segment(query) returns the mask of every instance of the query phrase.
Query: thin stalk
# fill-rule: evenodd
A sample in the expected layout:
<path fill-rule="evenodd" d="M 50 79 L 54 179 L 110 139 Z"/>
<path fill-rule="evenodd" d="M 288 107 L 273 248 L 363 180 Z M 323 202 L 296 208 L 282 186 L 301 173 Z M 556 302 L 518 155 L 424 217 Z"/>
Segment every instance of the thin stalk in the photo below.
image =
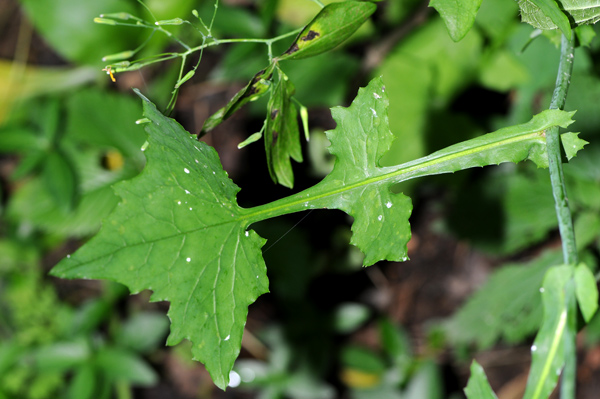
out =
<path fill-rule="evenodd" d="M 562 243 L 564 263 L 575 265 L 577 264 L 577 252 L 573 224 L 569 207 L 564 180 L 558 126 L 547 130 L 546 135 L 547 149 L 549 161 L 549 170 L 553 194 L 555 201 L 555 206 Z M 569 87 L 573 63 L 574 50 L 573 39 L 569 40 L 562 34 L 561 47 L 561 55 L 555 88 L 549 109 L 563 109 L 565 104 L 567 92 Z"/>
<path fill-rule="evenodd" d="M 574 266 L 578 263 L 578 258 L 571 213 L 569 208 L 562 166 L 562 158 L 560 146 L 559 127 L 554 127 L 546 131 L 546 138 L 549 163 L 549 170 L 560 234 L 561 235 L 564 263 Z M 549 109 L 563 109 L 565 104 L 573 66 L 574 48 L 574 38 L 569 39 L 563 34 L 561 38 L 561 53 L 555 88 Z M 576 362 L 575 333 L 565 334 L 565 365 L 562 377 L 560 393 L 561 399 L 575 399 L 575 391 Z M 576 310 L 573 288 L 566 292 L 569 317 L 573 318 Z"/>

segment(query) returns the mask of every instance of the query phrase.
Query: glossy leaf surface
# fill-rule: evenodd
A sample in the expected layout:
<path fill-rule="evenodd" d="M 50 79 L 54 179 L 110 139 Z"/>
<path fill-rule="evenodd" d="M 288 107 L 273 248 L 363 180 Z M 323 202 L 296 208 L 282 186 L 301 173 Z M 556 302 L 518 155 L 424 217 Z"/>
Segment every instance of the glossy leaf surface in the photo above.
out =
<path fill-rule="evenodd" d="M 394 137 L 389 130 L 386 111 L 388 102 L 381 79 L 376 79 L 362 89 L 350 107 L 332 109 L 337 128 L 327 133 L 331 143 L 330 152 L 336 156 L 334 169 L 322 182 L 300 193 L 255 208 L 240 208 L 236 201 L 237 187 L 224 172 L 214 149 L 192 138 L 177 122 L 160 114 L 152 103 L 144 98 L 144 116 L 152 122 L 146 125 L 149 143 L 146 168 L 137 178 L 115 185 L 115 191 L 123 200 L 104 224 L 99 234 L 77 252 L 57 265 L 52 273 L 63 278 L 98 278 L 114 280 L 126 284 L 133 293 L 150 288 L 153 301 L 166 300 L 171 303 L 169 314 L 172 323 L 168 344 L 176 344 L 185 338 L 192 341 L 194 357 L 204 363 L 218 386 L 225 389 L 235 359 L 239 353 L 248 306 L 260 295 L 268 290 L 265 266 L 260 249 L 265 241 L 247 227 L 252 223 L 282 215 L 314 208 L 341 209 L 354 217 L 352 242 L 365 254 L 364 265 L 370 265 L 380 260 L 405 260 L 410 231 L 408 220 L 412 206 L 407 196 L 392 193 L 390 187 L 395 183 L 420 176 L 452 172 L 471 167 L 530 159 L 542 166 L 546 164 L 544 130 L 553 125 L 567 126 L 572 113 L 554 110 L 543 112 L 525 124 L 508 128 L 452 146 L 424 158 L 393 167 L 378 167 L 379 158 L 388 150 Z"/>

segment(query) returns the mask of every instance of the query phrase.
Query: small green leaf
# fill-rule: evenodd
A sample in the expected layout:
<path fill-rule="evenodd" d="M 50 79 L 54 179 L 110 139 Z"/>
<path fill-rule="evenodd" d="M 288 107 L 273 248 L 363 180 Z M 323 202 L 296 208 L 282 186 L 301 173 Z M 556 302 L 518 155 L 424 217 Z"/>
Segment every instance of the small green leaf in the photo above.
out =
<path fill-rule="evenodd" d="M 66 155 L 61 152 L 54 151 L 47 154 L 43 165 L 42 178 L 49 192 L 53 198 L 57 206 L 66 213 L 72 209 L 75 203 L 77 192 L 77 178 L 76 173 L 71 164 L 70 160 L 66 159 Z"/>
<path fill-rule="evenodd" d="M 143 386 L 150 386 L 154 384 L 158 381 L 158 377 L 155 371 L 139 357 L 125 350 L 109 347 L 104 347 L 99 350 L 94 359 L 94 365 L 112 382 L 123 381 Z"/>
<path fill-rule="evenodd" d="M 452 39 L 456 42 L 461 40 L 466 35 L 473 25 L 478 11 L 483 0 L 431 0 L 429 6 L 435 8 L 441 16 L 445 24 Z"/>
<path fill-rule="evenodd" d="M 588 142 L 578 137 L 579 133 L 568 132 L 568 133 L 561 134 L 561 141 L 568 159 L 569 160 L 576 156 L 579 151 L 583 149 L 583 148 Z"/>
<path fill-rule="evenodd" d="M 254 133 L 245 140 L 237 145 L 238 149 L 241 149 L 261 139 L 263 134 L 262 131 Z"/>
<path fill-rule="evenodd" d="M 468 399 L 497 399 L 497 397 L 491 388 L 488 381 L 484 371 L 482 367 L 475 361 L 473 361 L 470 368 L 471 374 L 467 385 L 464 390 L 465 393 Z"/>
<path fill-rule="evenodd" d="M 567 310 L 566 287 L 573 274 L 573 267 L 568 265 L 552 267 L 547 273 L 540 291 L 544 308 L 544 316 L 542 325 L 531 348 L 532 358 L 532 363 L 525 392 L 524 399 L 541 399 L 549 397 L 556 385 L 564 364 L 565 355 L 564 346 L 564 337 L 567 330 Z"/>
<path fill-rule="evenodd" d="M 258 72 L 243 89 L 238 92 L 227 104 L 226 106 L 220 109 L 206 120 L 201 131 L 201 135 L 207 133 L 232 115 L 236 111 L 248 102 L 256 100 L 267 93 L 271 86 L 271 81 L 275 64 L 273 63 L 266 68 Z"/>
<path fill-rule="evenodd" d="M 575 269 L 574 279 L 575 277 L 575 292 L 578 303 L 584 318 L 586 322 L 589 322 L 596 312 L 598 308 L 598 299 L 599 295 L 595 277 L 591 270 L 584 264 L 580 263 Z"/>
<path fill-rule="evenodd" d="M 297 37 L 291 47 L 283 54 L 278 58 L 279 60 L 292 59 L 299 59 L 314 56 L 330 50 L 336 47 L 350 37 L 376 10 L 376 5 L 368 1 L 363 2 L 355 1 L 346 1 L 327 4 L 307 25 Z"/>
<path fill-rule="evenodd" d="M 270 99 L 268 106 L 268 113 L 264 135 L 265 143 L 265 148 L 269 172 L 273 181 L 287 187 L 292 188 L 294 183 L 294 178 L 290 158 L 300 162 L 303 160 L 299 139 L 299 132 L 297 118 L 297 110 L 295 106 L 291 101 L 291 97 L 295 90 L 293 85 L 285 75 L 279 71 L 279 80 Z"/>
<path fill-rule="evenodd" d="M 571 39 L 571 27 L 569 19 L 561 9 L 555 0 L 520 0 L 519 5 L 521 12 L 523 22 L 527 22 L 537 28 L 544 29 L 554 29 L 559 28 L 567 38 Z"/>
<path fill-rule="evenodd" d="M 593 27 L 589 25 L 581 25 L 576 27 L 574 31 L 576 35 L 579 45 L 585 47 L 590 47 L 592 42 L 596 35 L 596 33 Z"/>

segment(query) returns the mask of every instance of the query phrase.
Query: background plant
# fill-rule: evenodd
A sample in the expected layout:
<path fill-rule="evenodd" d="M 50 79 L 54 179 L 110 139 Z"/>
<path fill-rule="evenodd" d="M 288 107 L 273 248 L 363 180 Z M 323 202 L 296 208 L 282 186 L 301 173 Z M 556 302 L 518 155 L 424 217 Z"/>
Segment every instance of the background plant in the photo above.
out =
<path fill-rule="evenodd" d="M 450 48 L 442 41 L 446 34 L 439 22 L 432 21 L 411 35 L 412 42 L 409 40 L 400 45 L 395 58 L 391 55 L 385 59 L 394 60 L 388 64 L 388 68 L 392 68 L 392 64 L 397 70 L 408 70 L 412 74 L 408 74 L 395 73 L 401 77 L 409 76 L 404 80 L 400 78 L 394 79 L 394 83 L 398 82 L 398 86 L 406 92 L 406 87 L 401 84 L 416 86 L 415 82 L 424 83 L 421 87 L 422 96 L 417 95 L 411 98 L 411 105 L 419 106 L 419 112 L 409 112 L 410 110 L 402 109 L 397 112 L 391 112 L 391 124 L 394 125 L 394 117 L 402 113 L 411 117 L 404 120 L 407 126 L 415 126 L 415 129 L 406 129 L 410 133 L 421 138 L 414 140 L 404 140 L 401 144 L 411 143 L 411 146 L 404 145 L 400 145 L 402 151 L 406 147 L 412 148 L 413 153 L 409 156 L 414 159 L 416 152 L 413 150 L 421 148 L 423 152 L 421 155 L 428 151 L 423 144 L 427 142 L 415 133 L 436 130 L 433 122 L 429 122 L 429 120 L 438 121 L 442 125 L 448 125 L 443 121 L 452 119 L 461 122 L 461 126 L 472 125 L 469 129 L 462 128 L 464 133 L 471 130 L 472 134 L 476 134 L 478 126 L 484 126 L 485 123 L 489 123 L 489 119 L 477 121 L 470 120 L 466 118 L 461 119 L 454 112 L 451 114 L 445 110 L 449 103 L 455 108 L 456 100 L 456 94 L 464 92 L 464 88 L 471 86 L 473 77 L 477 77 L 480 75 L 472 73 L 449 75 L 454 64 L 447 62 L 447 53 L 445 59 L 439 54 L 441 49 Z M 504 246 L 503 253 L 511 253 L 515 251 L 515 248 L 524 248 L 528 245 L 524 242 L 536 242 L 545 238 L 548 230 L 552 229 L 552 224 L 538 226 L 538 222 L 534 224 L 538 229 L 531 231 L 531 223 L 514 224 L 507 223 L 511 230 L 505 229 L 498 229 L 499 232 L 505 231 L 501 236 L 495 235 L 481 235 L 477 233 L 477 226 L 471 226 L 465 229 L 462 222 L 457 232 L 464 237 L 469 237 L 469 235 L 473 235 L 479 238 L 479 245 L 482 245 L 489 250 L 494 250 L 497 254 L 499 251 L 498 243 Z M 506 207 L 502 206 L 497 206 L 493 209 L 500 209 L 507 211 L 500 211 L 509 217 L 505 220 L 513 220 L 520 221 L 517 204 L 521 204 L 524 197 L 529 198 L 527 195 L 522 194 L 525 188 L 531 187 L 531 182 L 541 180 L 535 172 L 531 171 L 525 171 L 524 178 L 508 178 L 510 171 L 505 169 L 501 172 L 497 172 L 492 178 L 496 179 L 495 184 L 483 185 L 486 187 L 496 187 L 497 192 L 492 191 L 483 197 L 485 198 L 493 198 L 497 195 L 497 198 L 505 198 L 506 203 L 511 205 Z M 481 58 L 481 49 L 486 48 L 481 40 L 472 40 L 472 36 L 481 38 L 485 37 L 480 33 L 485 29 L 478 27 L 478 31 L 473 31 L 457 46 L 461 46 L 468 51 L 461 54 L 456 54 L 457 63 L 463 65 L 456 71 L 484 71 L 489 74 L 492 69 L 501 66 L 499 70 L 506 71 L 507 59 L 509 65 L 519 65 L 519 62 L 510 63 L 511 59 L 510 51 L 503 46 L 498 46 L 490 58 L 493 61 L 488 61 L 485 66 L 479 66 Z M 514 117 L 516 121 L 522 122 L 526 121 L 533 112 L 525 110 L 534 102 L 527 100 L 527 92 L 533 98 L 539 97 L 541 90 L 538 82 L 538 86 L 531 85 L 522 89 L 518 89 L 518 98 L 522 101 L 523 105 L 514 107 L 515 113 L 509 114 L 509 117 Z M 516 87 L 519 85 L 527 86 L 522 83 L 526 81 L 525 77 L 527 74 L 517 67 L 513 75 L 504 73 L 502 77 L 506 80 L 514 80 L 513 82 L 503 83 L 509 87 Z M 588 191 L 594 189 L 598 184 L 588 184 L 594 181 L 593 176 L 588 173 L 580 174 L 580 183 L 574 183 Z M 491 74 L 484 78 L 482 73 L 481 81 L 488 81 L 483 84 L 493 86 L 493 84 L 499 85 L 496 80 L 490 78 Z M 589 210 L 588 215 L 593 214 L 594 205 L 587 201 L 583 201 L 585 204 L 581 211 Z M 588 242 L 593 243 L 595 241 L 593 229 L 583 228 L 582 230 L 589 233 L 589 237 Z M 464 221 L 464 218 L 456 217 L 450 220 L 447 229 L 457 225 L 457 221 Z M 450 143 L 454 141 L 447 138 L 445 144 L 443 139 L 434 144 L 434 149 Z M 524 54 L 535 50 L 536 46 L 539 47 L 541 38 L 532 43 L 530 47 Z M 393 85 L 386 81 L 386 86 L 388 94 L 392 97 L 393 89 Z M 464 81 L 458 85 L 456 76 L 466 75 Z M 446 187 L 456 187 L 456 183 L 446 179 Z M 464 203 L 464 190 L 457 190 L 457 192 L 463 192 L 463 198 L 461 201 L 457 196 L 456 204 Z M 584 85 L 587 89 L 594 86 L 588 83 L 594 80 L 592 72 L 589 82 Z M 388 155 L 391 159 L 393 155 L 395 156 L 402 157 L 401 151 L 392 152 L 392 156 Z M 550 65 L 548 75 L 551 76 L 555 74 L 555 70 L 549 71 L 555 67 Z M 497 194 L 503 192 L 502 187 L 508 187 L 507 194 Z M 552 46 L 540 51 L 541 54 L 547 53 Z M 539 210 L 541 216 L 544 208 L 538 206 L 534 209 Z M 521 39 L 520 43 L 516 40 L 515 44 L 520 46 L 526 41 Z M 463 57 L 470 52 L 472 64 L 469 64 L 469 57 Z M 516 26 L 515 22 L 509 18 L 511 22 L 506 26 Z M 255 72 L 248 70 L 249 80 Z M 444 180 L 437 180 L 438 187 L 441 187 L 440 183 L 444 184 Z M 460 183 L 461 177 L 457 176 L 459 185 L 465 185 L 465 182 Z M 495 16 L 501 15 L 496 9 L 492 14 Z M 590 69 L 585 72 L 585 68 L 579 71 L 584 74 L 589 73 Z M 494 128 L 484 127 L 484 131 L 494 130 Z M 499 125 L 506 125 L 511 123 L 499 122 Z M 552 215 L 552 205 L 550 200 L 550 215 Z M 485 16 L 485 9 L 482 9 L 481 15 Z M 297 88 L 299 91 L 302 86 L 296 83 Z M 494 88 L 494 90 L 507 90 L 504 88 Z M 554 85 L 551 78 L 548 86 Z M 394 160 L 390 160 L 389 165 L 397 162 Z M 380 371 L 370 375 L 381 375 Z M 419 93 L 419 91 L 411 90 L 410 93 Z M 391 106 L 394 107 L 394 98 L 392 98 Z M 293 80 L 292 74 L 286 71 L 291 78 Z M 415 64 L 415 59 L 419 59 L 419 63 Z M 508 54 L 508 56 L 502 55 L 499 56 L 495 54 Z M 581 221 L 590 220 L 582 217 Z M 519 119 L 518 112 L 523 113 Z M 414 125 L 407 124 L 412 121 L 414 121 Z M 433 118 L 428 118 L 427 115 L 433 115 Z M 462 45 L 466 41 L 470 42 L 466 45 Z M 535 76 L 543 80 L 537 73 Z M 505 79 L 508 74 L 511 79 Z M 543 190 L 540 184 L 540 194 Z M 577 116 L 578 124 L 580 111 Z M 539 68 L 532 68 L 539 72 Z M 546 198 L 543 194 L 539 198 Z M 433 37 L 440 40 L 431 40 Z M 518 58 L 517 61 L 522 61 L 522 58 Z M 480 26 L 486 26 L 483 22 Z M 446 81 L 442 77 L 447 76 Z M 519 233 L 523 239 L 519 239 Z M 513 244 L 506 245 L 512 241 Z M 272 289 L 277 285 L 273 284 Z M 543 58 L 538 55 L 538 59 Z M 301 100 L 305 104 L 308 102 Z M 382 370 L 377 368 L 372 370 Z M 428 147 L 432 144 L 426 144 Z M 281 52 L 285 51 L 284 47 Z M 404 99 L 405 95 L 400 98 Z M 531 291 L 535 292 L 536 288 Z M 527 32 L 523 32 L 526 36 Z M 499 43 L 503 43 L 500 39 Z M 522 79 L 520 83 L 518 79 Z M 466 119 L 467 123 L 463 123 Z M 391 129 L 396 132 L 396 129 Z M 576 160 L 583 155 L 580 155 Z M 270 266 L 269 260 L 267 263 Z M 264 51 L 262 57 L 264 57 Z"/>

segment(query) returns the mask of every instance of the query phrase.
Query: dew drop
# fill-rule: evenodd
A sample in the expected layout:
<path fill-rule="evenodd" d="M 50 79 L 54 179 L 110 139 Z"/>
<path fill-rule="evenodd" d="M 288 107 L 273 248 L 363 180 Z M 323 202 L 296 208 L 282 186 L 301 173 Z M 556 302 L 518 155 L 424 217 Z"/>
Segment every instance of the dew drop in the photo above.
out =
<path fill-rule="evenodd" d="M 189 194 L 191 193 L 187 190 L 185 190 L 186 195 L 187 194 Z"/>
<path fill-rule="evenodd" d="M 228 387 L 235 388 L 239 386 L 241 382 L 241 378 L 239 374 L 236 372 L 232 370 L 229 374 L 229 382 Z"/>
<path fill-rule="evenodd" d="M 184 172 L 187 174 L 191 173 L 190 172 L 187 168 L 184 168 Z"/>
<path fill-rule="evenodd" d="M 72 256 L 69 254 L 65 257 L 70 258 Z"/>
<path fill-rule="evenodd" d="M 191 212 L 193 208 L 191 207 L 189 209 Z"/>
<path fill-rule="evenodd" d="M 195 161 L 198 165 L 199 163 L 199 162 L 196 158 Z"/>
<path fill-rule="evenodd" d="M 214 176 L 216 174 L 214 170 L 212 173 Z"/>
<path fill-rule="evenodd" d="M 388 209 L 391 208 L 393 204 L 392 205 L 391 201 L 389 201 L 385 204 Z"/>
<path fill-rule="evenodd" d="M 247 230 L 245 233 L 246 238 L 247 237 L 249 237 L 249 233 Z"/>
<path fill-rule="evenodd" d="M 544 293 L 545 290 L 542 286 L 539 290 L 540 293 Z"/>
<path fill-rule="evenodd" d="M 181 205 L 181 201 L 176 202 L 179 204 L 177 205 Z"/>
<path fill-rule="evenodd" d="M 224 341 L 228 341 L 230 339 L 230 335 L 226 336 L 228 337 L 225 337 Z"/>
<path fill-rule="evenodd" d="M 537 347 L 538 346 L 534 345 L 531 347 L 531 351 L 533 352 L 537 351 Z"/>
<path fill-rule="evenodd" d="M 186 257 L 186 262 L 191 262 L 191 258 L 189 256 L 187 259 Z"/>
<path fill-rule="evenodd" d="M 382 221 L 383 217 L 382 215 L 379 215 L 378 218 L 379 221 Z"/>

